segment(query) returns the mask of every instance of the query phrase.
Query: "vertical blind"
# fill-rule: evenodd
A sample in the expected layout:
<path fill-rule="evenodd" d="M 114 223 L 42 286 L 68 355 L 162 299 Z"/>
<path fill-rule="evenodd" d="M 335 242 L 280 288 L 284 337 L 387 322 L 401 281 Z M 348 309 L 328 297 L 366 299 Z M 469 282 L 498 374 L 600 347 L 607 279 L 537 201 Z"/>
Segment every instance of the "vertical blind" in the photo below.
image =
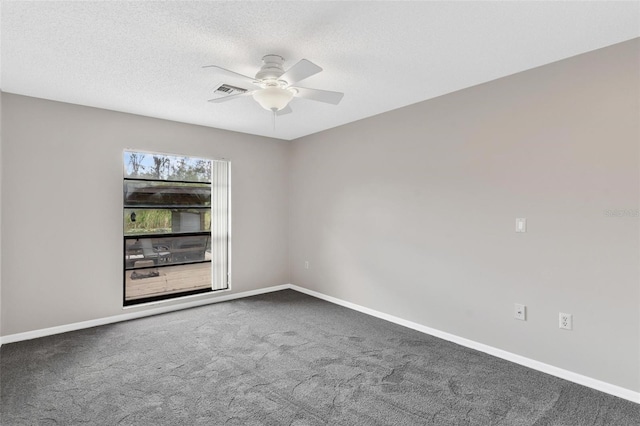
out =
<path fill-rule="evenodd" d="M 212 203 L 211 207 L 212 211 L 212 222 L 211 226 L 212 236 L 213 272 L 212 289 L 217 290 L 228 288 L 230 281 L 230 217 L 229 213 L 230 201 L 230 162 L 223 160 L 213 160 L 212 165 Z"/>

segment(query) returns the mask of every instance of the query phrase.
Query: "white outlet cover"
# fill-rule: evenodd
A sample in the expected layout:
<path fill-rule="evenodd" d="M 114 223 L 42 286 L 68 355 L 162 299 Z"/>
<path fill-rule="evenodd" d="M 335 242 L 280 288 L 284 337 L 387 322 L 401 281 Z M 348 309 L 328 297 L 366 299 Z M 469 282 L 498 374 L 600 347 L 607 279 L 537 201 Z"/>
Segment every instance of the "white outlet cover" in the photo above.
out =
<path fill-rule="evenodd" d="M 515 305 L 514 303 L 514 317 L 519 320 L 526 321 L 526 307 L 525 305 L 516 303 Z"/>
<path fill-rule="evenodd" d="M 559 313 L 559 328 L 568 330 L 572 330 L 572 314 L 563 313 Z"/>

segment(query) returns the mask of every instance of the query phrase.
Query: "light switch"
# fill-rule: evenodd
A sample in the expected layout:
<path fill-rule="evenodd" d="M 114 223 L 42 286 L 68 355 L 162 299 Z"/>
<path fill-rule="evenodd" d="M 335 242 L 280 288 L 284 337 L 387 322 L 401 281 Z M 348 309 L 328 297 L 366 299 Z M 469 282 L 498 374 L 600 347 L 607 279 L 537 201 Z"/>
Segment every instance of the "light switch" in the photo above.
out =
<path fill-rule="evenodd" d="M 526 321 L 526 307 L 525 305 L 516 303 L 517 304 L 514 304 L 515 311 L 514 312 L 514 317 L 517 319 L 521 320 Z"/>
<path fill-rule="evenodd" d="M 522 233 L 526 232 L 526 218 L 516 218 L 516 232 L 518 232 Z"/>

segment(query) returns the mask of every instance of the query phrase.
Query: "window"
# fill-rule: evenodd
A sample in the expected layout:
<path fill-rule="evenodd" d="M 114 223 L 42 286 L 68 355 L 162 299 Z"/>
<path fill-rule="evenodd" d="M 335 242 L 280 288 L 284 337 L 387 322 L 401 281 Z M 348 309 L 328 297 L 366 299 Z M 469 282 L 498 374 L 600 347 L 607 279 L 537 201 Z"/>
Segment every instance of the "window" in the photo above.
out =
<path fill-rule="evenodd" d="M 225 161 L 159 154 L 125 151 L 123 188 L 124 208 L 124 306 L 225 289 L 229 286 L 229 163 Z"/>

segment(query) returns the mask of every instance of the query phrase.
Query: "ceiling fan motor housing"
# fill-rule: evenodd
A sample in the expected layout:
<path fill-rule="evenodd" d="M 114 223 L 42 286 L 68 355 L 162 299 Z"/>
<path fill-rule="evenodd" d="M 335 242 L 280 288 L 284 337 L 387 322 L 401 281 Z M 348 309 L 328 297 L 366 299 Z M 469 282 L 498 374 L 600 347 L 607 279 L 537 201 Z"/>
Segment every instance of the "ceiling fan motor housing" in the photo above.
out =
<path fill-rule="evenodd" d="M 266 83 L 273 82 L 273 85 L 276 85 L 279 77 L 283 75 L 285 71 L 283 68 L 284 58 L 278 55 L 270 54 L 266 55 L 262 58 L 263 64 L 261 68 L 258 72 L 255 77 L 257 80 L 261 80 Z"/>

